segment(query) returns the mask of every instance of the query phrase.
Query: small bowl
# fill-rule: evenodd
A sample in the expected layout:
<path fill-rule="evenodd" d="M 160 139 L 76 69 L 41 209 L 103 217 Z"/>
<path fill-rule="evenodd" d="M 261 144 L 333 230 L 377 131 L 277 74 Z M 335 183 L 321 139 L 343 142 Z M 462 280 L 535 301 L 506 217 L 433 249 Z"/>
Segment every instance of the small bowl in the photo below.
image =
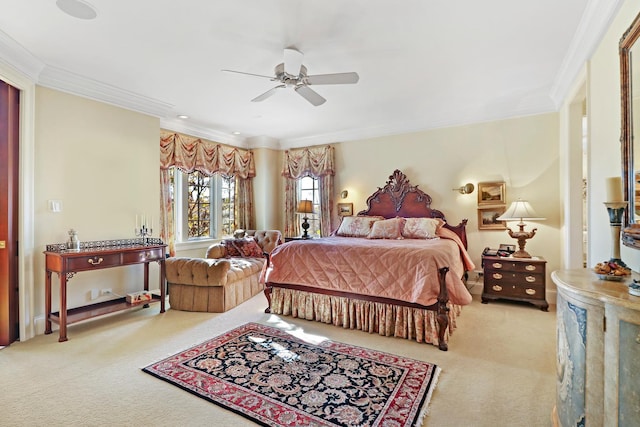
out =
<path fill-rule="evenodd" d="M 623 281 L 626 276 L 620 276 L 604 274 L 597 274 L 598 276 L 601 280 L 614 281 Z"/>

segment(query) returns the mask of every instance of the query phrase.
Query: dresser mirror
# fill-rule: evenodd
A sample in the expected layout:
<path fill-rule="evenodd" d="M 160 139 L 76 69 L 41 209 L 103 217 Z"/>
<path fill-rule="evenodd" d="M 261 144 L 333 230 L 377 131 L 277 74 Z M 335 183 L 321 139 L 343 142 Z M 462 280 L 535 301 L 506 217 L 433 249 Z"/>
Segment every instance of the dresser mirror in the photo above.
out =
<path fill-rule="evenodd" d="M 620 60 L 621 92 L 621 131 L 622 171 L 623 189 L 625 198 L 629 203 L 624 222 L 626 226 L 632 223 L 640 222 L 640 136 L 637 147 L 634 143 L 634 129 L 640 129 L 640 41 L 640 13 L 634 20 L 632 24 L 622 37 L 619 44 Z M 623 244 L 640 249 L 640 242 L 623 232 Z"/>

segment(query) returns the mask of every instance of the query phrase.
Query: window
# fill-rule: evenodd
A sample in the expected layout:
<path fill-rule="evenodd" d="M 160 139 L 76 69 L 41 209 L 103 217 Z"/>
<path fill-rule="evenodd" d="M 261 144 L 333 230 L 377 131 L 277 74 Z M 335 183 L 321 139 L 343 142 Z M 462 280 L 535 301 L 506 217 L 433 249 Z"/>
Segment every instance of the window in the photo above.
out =
<path fill-rule="evenodd" d="M 175 168 L 171 168 L 171 192 L 174 203 L 176 219 L 176 228 L 175 233 L 177 242 L 184 242 L 211 239 L 232 234 L 235 229 L 234 211 L 235 197 L 235 178 L 218 174 L 208 176 L 199 172 L 185 173 Z"/>
<path fill-rule="evenodd" d="M 299 179 L 299 200 L 312 200 L 313 204 L 313 214 L 307 214 L 308 220 L 310 227 L 308 231 L 309 235 L 316 237 L 320 237 L 320 223 L 319 219 L 320 205 L 320 197 L 318 183 L 318 179 L 310 176 L 307 176 Z"/>

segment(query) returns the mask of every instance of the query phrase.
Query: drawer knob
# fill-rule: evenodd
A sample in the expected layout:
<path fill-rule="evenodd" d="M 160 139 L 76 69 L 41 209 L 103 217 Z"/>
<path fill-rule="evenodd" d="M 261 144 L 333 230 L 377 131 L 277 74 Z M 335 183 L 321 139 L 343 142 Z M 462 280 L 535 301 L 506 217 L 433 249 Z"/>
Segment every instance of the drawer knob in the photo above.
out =
<path fill-rule="evenodd" d="M 103 262 L 103 258 L 93 257 L 95 258 L 92 258 L 88 259 L 88 263 L 95 266 L 100 264 Z"/>
<path fill-rule="evenodd" d="M 536 290 L 535 289 L 527 288 L 525 291 L 526 294 L 529 295 L 534 295 L 536 294 Z"/>
<path fill-rule="evenodd" d="M 492 267 L 497 268 L 502 268 L 502 263 L 501 263 L 495 262 L 497 263 L 494 263 L 493 262 Z"/>
<path fill-rule="evenodd" d="M 525 279 L 527 282 L 532 283 L 536 281 L 536 280 L 535 276 L 526 276 Z"/>
<path fill-rule="evenodd" d="M 536 266 L 534 265 L 528 264 L 530 265 L 525 266 L 525 270 L 530 271 L 534 271 L 536 270 Z"/>
<path fill-rule="evenodd" d="M 502 291 L 502 286 L 498 285 L 493 285 L 492 289 L 495 291 Z"/>
<path fill-rule="evenodd" d="M 146 252 L 144 256 L 146 257 L 144 258 L 150 258 L 152 256 L 152 252 Z"/>
<path fill-rule="evenodd" d="M 498 273 L 493 273 L 492 277 L 495 279 L 502 279 L 502 274 Z"/>

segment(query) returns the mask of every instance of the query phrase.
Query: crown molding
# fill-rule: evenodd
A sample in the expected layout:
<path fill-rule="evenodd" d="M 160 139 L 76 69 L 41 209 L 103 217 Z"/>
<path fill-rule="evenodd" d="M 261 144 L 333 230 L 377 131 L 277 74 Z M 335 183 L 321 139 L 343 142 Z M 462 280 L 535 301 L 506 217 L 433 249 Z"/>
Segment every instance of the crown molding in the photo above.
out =
<path fill-rule="evenodd" d="M 181 119 L 173 119 L 161 118 L 160 123 L 161 128 L 164 129 L 170 130 L 192 136 L 206 139 L 211 141 L 225 144 L 241 148 L 249 148 L 247 142 L 246 138 L 219 131 L 206 127 L 186 122 Z"/>
<path fill-rule="evenodd" d="M 457 117 L 453 118 L 443 115 L 441 119 L 433 118 L 429 120 L 420 119 L 387 125 L 366 127 L 298 138 L 289 138 L 280 140 L 280 149 L 296 148 L 333 143 L 378 138 L 438 129 L 512 119 L 516 118 L 557 112 L 549 99 L 545 97 L 536 103 L 530 103 L 525 107 L 515 108 L 509 104 L 500 109 L 481 109 L 471 110 L 466 113 L 461 112 Z"/>
<path fill-rule="evenodd" d="M 613 20 L 624 0 L 590 0 L 587 5 L 564 59 L 550 92 L 550 96 L 557 109 L 561 106 L 569 91 L 584 65 L 591 57 Z"/>
<path fill-rule="evenodd" d="M 0 30 L 0 61 L 4 66 L 12 69 L 19 73 L 24 75 L 33 82 L 37 82 L 39 74 L 46 65 L 16 41 Z"/>
<path fill-rule="evenodd" d="M 42 71 L 38 80 L 38 84 L 49 88 L 58 90 L 135 111 L 161 118 L 169 114 L 174 105 L 151 98 L 121 89 L 117 87 L 91 79 L 75 73 L 52 66 L 46 65 Z"/>
<path fill-rule="evenodd" d="M 263 135 L 255 136 L 247 138 L 247 141 L 249 148 L 263 148 L 275 150 L 281 150 L 282 148 L 279 139 Z"/>

